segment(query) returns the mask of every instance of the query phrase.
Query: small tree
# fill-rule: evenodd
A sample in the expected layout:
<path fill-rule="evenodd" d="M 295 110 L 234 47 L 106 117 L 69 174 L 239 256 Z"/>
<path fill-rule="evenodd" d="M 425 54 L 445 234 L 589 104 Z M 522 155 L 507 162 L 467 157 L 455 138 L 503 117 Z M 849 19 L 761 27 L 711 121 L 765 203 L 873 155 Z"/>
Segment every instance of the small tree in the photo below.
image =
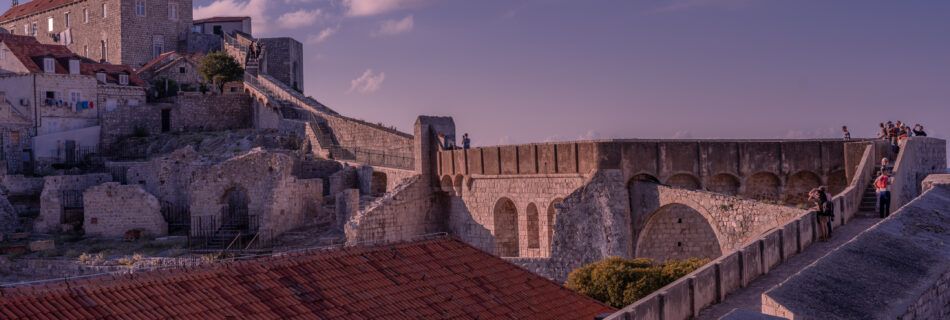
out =
<path fill-rule="evenodd" d="M 572 272 L 569 276 L 565 286 L 593 298 L 618 308 L 631 304 L 700 267 L 709 261 L 695 258 L 680 261 L 670 260 L 663 264 L 659 264 L 648 258 L 627 259 L 612 257 L 582 267 Z"/>
<path fill-rule="evenodd" d="M 216 51 L 205 56 L 200 62 L 198 69 L 205 81 L 219 85 L 231 81 L 243 80 L 244 70 L 238 62 L 232 57 L 221 51 Z"/>

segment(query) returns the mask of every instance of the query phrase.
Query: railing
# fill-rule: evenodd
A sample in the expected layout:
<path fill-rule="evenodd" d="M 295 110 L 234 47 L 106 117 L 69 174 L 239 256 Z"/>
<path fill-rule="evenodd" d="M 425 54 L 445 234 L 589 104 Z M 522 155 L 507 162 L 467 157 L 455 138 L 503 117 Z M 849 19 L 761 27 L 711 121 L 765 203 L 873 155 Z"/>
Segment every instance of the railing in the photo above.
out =
<path fill-rule="evenodd" d="M 182 235 L 188 233 L 190 229 L 191 218 L 190 215 L 190 208 L 187 206 L 173 204 L 169 202 L 163 202 L 161 206 L 161 213 L 168 225 L 168 233 Z"/>
<path fill-rule="evenodd" d="M 191 218 L 190 230 L 188 238 L 189 247 L 192 252 L 205 253 L 219 253 L 223 252 L 241 254 L 259 251 L 268 247 L 273 239 L 274 234 L 268 229 L 261 229 L 261 217 L 257 215 L 251 215 L 246 218 L 236 219 L 230 219 L 219 226 L 214 216 L 199 216 Z"/>

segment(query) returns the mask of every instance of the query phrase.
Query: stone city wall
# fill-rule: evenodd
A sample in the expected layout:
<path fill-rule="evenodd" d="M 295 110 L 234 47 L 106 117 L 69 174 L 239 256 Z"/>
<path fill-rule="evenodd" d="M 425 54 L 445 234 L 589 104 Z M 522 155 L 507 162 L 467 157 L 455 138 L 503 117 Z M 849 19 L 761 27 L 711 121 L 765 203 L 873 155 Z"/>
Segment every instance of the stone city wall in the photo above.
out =
<path fill-rule="evenodd" d="M 890 188 L 891 194 L 891 212 L 895 211 L 908 202 L 921 194 L 921 183 L 928 175 L 938 173 L 946 173 L 947 164 L 946 153 L 946 141 L 941 139 L 926 137 L 911 137 L 902 140 L 900 144 L 900 152 L 894 165 L 893 183 Z"/>
<path fill-rule="evenodd" d="M 45 177 L 44 187 L 40 197 L 40 214 L 38 218 L 34 220 L 34 231 L 42 233 L 57 231 L 61 230 L 62 221 L 64 208 L 62 203 L 63 191 L 83 191 L 93 186 L 112 181 L 110 174 L 88 174 L 86 175 L 74 175 L 52 176 Z"/>
<path fill-rule="evenodd" d="M 174 98 L 174 106 L 171 110 L 171 131 L 215 131 L 250 128 L 252 113 L 250 96 L 242 92 L 236 93 L 211 93 L 203 94 L 199 92 L 183 92 Z"/>
<path fill-rule="evenodd" d="M 112 237 L 123 237 L 127 231 L 138 229 L 144 230 L 144 235 L 155 236 L 167 235 L 168 226 L 160 211 L 161 207 L 159 201 L 140 186 L 136 185 L 121 185 L 115 182 L 110 182 L 87 189 L 83 194 L 84 210 L 84 219 L 83 228 L 87 236 Z"/>
<path fill-rule="evenodd" d="M 433 193 L 431 187 L 426 184 L 424 179 L 417 175 L 396 188 L 359 211 L 357 215 L 348 217 L 344 229 L 348 243 L 369 241 L 405 239 L 416 236 L 445 230 L 440 201 Z"/>
<path fill-rule="evenodd" d="M 950 248 L 945 245 L 950 239 L 950 188 L 939 186 L 931 189 L 908 203 L 889 217 L 762 295 L 762 310 L 765 314 L 795 319 L 941 319 L 950 314 L 950 293 L 947 288 L 950 277 Z M 855 276 L 855 270 L 860 270 L 861 276 Z"/>

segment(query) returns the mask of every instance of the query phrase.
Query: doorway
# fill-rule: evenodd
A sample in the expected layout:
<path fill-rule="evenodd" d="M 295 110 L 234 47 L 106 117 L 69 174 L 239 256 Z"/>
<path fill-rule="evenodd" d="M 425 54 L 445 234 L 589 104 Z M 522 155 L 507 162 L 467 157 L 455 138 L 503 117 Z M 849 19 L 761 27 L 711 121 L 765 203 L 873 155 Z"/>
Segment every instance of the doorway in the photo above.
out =
<path fill-rule="evenodd" d="M 161 131 L 164 132 L 169 132 L 171 127 L 170 122 L 170 114 L 171 110 L 169 109 L 163 109 L 162 112 L 161 116 L 162 126 Z"/>

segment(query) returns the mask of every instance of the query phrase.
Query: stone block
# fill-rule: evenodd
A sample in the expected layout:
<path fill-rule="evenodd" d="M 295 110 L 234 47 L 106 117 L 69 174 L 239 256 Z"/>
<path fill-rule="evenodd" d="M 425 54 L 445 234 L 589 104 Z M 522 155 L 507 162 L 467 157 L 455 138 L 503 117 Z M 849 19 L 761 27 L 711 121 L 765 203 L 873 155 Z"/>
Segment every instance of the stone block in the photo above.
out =
<path fill-rule="evenodd" d="M 45 251 L 55 249 L 55 244 L 53 240 L 39 240 L 35 241 L 31 241 L 29 244 L 29 250 L 34 252 L 41 251 Z"/>
<path fill-rule="evenodd" d="M 501 174 L 518 174 L 518 164 L 519 166 L 518 157 L 517 146 L 502 146 L 499 151 L 500 153 L 500 166 Z"/>
<path fill-rule="evenodd" d="M 534 174 L 538 173 L 537 152 L 537 145 L 532 144 L 530 145 L 525 145 L 517 146 L 518 158 L 518 174 Z"/>
<path fill-rule="evenodd" d="M 654 293 L 637 301 L 637 302 L 632 305 L 628 306 L 608 317 L 607 320 L 662 320 L 661 315 L 661 302 L 662 296 L 658 293 Z"/>
<path fill-rule="evenodd" d="M 467 154 L 465 150 L 460 149 L 453 151 L 455 163 L 455 174 L 457 175 L 459 174 L 466 175 L 468 174 L 467 167 L 468 169 L 467 161 L 468 163 Z"/>
<path fill-rule="evenodd" d="M 666 286 L 661 293 L 663 297 L 663 319 L 689 319 L 692 315 L 692 298 L 690 292 L 690 279 L 684 277 Z"/>
<path fill-rule="evenodd" d="M 557 173 L 557 166 L 555 150 L 555 144 L 542 144 L 537 146 L 538 148 L 538 159 L 539 173 L 546 174 L 550 174 Z"/>
<path fill-rule="evenodd" d="M 783 249 L 782 244 L 782 237 L 780 228 L 768 233 L 762 237 L 763 273 L 766 273 L 783 261 L 782 252 Z"/>
<path fill-rule="evenodd" d="M 745 287 L 756 278 L 762 274 L 762 253 L 761 249 L 762 241 L 755 241 L 741 248 L 738 252 L 741 254 L 742 270 L 742 277 L 741 286 Z"/>
<path fill-rule="evenodd" d="M 501 173 L 501 170 L 499 154 L 499 147 L 487 147 L 482 149 L 483 168 L 484 174 L 489 175 L 496 175 Z"/>
<path fill-rule="evenodd" d="M 693 315 L 698 314 L 700 310 L 719 301 L 719 287 L 717 274 L 716 270 L 717 268 L 716 264 L 710 263 L 693 272 L 690 277 L 693 290 Z"/>
<path fill-rule="evenodd" d="M 717 265 L 719 272 L 720 294 L 719 292 L 720 299 L 724 299 L 729 294 L 740 288 L 742 285 L 742 267 L 740 264 L 740 252 L 733 252 L 733 253 L 721 258 Z"/>
<path fill-rule="evenodd" d="M 810 244 L 814 242 L 815 232 L 816 217 L 817 217 L 815 212 L 810 212 L 798 220 L 797 219 L 800 234 L 799 237 L 799 250 L 804 251 Z"/>
<path fill-rule="evenodd" d="M 597 166 L 599 158 L 597 153 L 596 148 L 594 143 L 576 143 L 577 155 L 578 173 L 586 174 L 598 167 Z"/>
<path fill-rule="evenodd" d="M 572 143 L 562 143 L 556 145 L 557 173 L 577 173 L 577 153 L 576 144 Z"/>
<path fill-rule="evenodd" d="M 786 260 L 793 255 L 797 254 L 799 251 L 799 235 L 798 224 L 797 220 L 785 224 L 782 227 L 781 236 L 782 234 L 782 244 L 783 248 L 782 255 L 782 259 Z"/>
<path fill-rule="evenodd" d="M 483 168 L 483 164 L 482 149 L 481 148 L 477 149 L 473 149 L 465 150 L 468 160 L 468 170 L 469 174 L 485 174 Z"/>

